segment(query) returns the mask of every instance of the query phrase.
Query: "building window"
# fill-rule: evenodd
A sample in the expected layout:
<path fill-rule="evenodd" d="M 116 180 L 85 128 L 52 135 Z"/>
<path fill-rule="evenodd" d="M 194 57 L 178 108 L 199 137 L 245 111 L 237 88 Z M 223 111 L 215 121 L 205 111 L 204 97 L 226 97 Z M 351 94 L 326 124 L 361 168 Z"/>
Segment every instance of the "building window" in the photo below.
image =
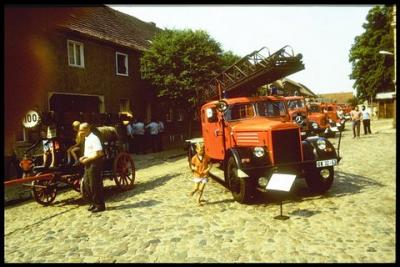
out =
<path fill-rule="evenodd" d="M 172 118 L 173 112 L 172 108 L 169 108 L 168 112 L 166 114 L 166 121 L 168 122 L 172 122 Z"/>
<path fill-rule="evenodd" d="M 70 40 L 67 41 L 68 51 L 68 60 L 69 66 L 78 67 L 84 68 L 84 47 L 83 43 L 78 42 Z"/>
<path fill-rule="evenodd" d="M 120 112 L 129 112 L 130 110 L 129 99 L 120 99 Z"/>
<path fill-rule="evenodd" d="M 116 52 L 116 73 L 117 75 L 128 76 L 128 56 L 129 55 L 118 52 Z"/>

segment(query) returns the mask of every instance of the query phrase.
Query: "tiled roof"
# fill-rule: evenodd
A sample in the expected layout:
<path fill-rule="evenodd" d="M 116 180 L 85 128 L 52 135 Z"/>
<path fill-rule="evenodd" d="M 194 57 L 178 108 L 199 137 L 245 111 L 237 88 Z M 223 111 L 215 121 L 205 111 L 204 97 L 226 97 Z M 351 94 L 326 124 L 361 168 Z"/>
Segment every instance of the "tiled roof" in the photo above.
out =
<path fill-rule="evenodd" d="M 307 96 L 314 97 L 317 95 L 308 88 L 304 85 L 300 83 L 299 83 L 287 78 L 283 78 L 282 81 L 283 85 L 285 85 L 287 83 L 291 84 L 297 87 L 300 91 L 299 93 L 302 95 Z"/>
<path fill-rule="evenodd" d="M 143 51 L 147 49 L 150 44 L 149 40 L 153 38 L 156 32 L 161 31 L 162 30 L 154 25 L 156 24 L 144 22 L 134 17 L 105 6 L 95 6 L 91 7 L 79 7 L 68 9 L 69 15 L 69 19 L 60 25 L 62 27 L 86 35 L 103 40 L 109 41 L 124 46 Z"/>

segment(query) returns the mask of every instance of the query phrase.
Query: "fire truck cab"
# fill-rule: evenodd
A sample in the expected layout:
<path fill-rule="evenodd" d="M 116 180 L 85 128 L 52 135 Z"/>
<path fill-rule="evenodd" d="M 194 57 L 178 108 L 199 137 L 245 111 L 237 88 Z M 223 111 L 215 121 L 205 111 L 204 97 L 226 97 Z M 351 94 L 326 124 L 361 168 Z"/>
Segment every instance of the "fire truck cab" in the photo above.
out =
<path fill-rule="evenodd" d="M 306 105 L 305 98 L 302 96 L 288 96 L 284 98 L 287 102 L 288 109 L 291 121 L 296 124 L 300 127 L 301 135 L 302 138 L 304 138 L 310 135 L 311 135 L 311 129 L 309 121 L 308 114 L 309 113 Z"/>
<path fill-rule="evenodd" d="M 317 134 L 320 135 L 324 133 L 327 129 L 328 125 L 328 121 L 327 116 L 323 111 L 320 104 L 318 103 L 311 103 L 310 102 L 308 112 L 309 110 L 309 114 L 308 116 L 312 131 Z"/>

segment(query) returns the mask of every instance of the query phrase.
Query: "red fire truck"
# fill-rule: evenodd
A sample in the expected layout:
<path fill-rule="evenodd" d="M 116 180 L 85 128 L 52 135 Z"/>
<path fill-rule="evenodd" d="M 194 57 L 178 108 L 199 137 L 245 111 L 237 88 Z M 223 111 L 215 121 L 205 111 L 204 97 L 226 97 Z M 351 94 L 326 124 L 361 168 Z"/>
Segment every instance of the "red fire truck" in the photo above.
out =
<path fill-rule="evenodd" d="M 323 193 L 331 187 L 334 177 L 334 166 L 338 164 L 341 159 L 333 145 L 326 138 L 315 136 L 306 138 L 302 141 L 299 126 L 291 122 L 285 98 L 280 96 L 267 96 L 249 97 L 250 92 L 261 85 L 269 83 L 305 68 L 304 67 L 301 54 L 295 55 L 287 46 L 274 53 L 264 57 L 260 53 L 263 49 L 254 52 L 246 56 L 227 69 L 213 80 L 209 89 L 205 94 L 211 100 L 201 107 L 201 116 L 202 138 L 188 139 L 188 160 L 194 155 L 194 144 L 198 142 L 204 142 L 206 154 L 214 163 L 210 173 L 215 178 L 221 179 L 231 191 L 234 199 L 242 204 L 250 201 L 256 191 L 266 191 L 266 187 L 271 177 L 278 174 L 292 174 L 299 178 L 304 178 L 310 189 L 319 193 Z"/>

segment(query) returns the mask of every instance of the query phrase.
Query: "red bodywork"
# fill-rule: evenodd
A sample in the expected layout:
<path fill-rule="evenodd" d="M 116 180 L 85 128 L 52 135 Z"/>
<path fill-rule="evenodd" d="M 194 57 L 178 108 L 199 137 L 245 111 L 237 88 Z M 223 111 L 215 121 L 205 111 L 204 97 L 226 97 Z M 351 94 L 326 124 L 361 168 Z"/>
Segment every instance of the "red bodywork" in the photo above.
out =
<path fill-rule="evenodd" d="M 307 134 L 310 130 L 310 126 L 308 116 L 308 111 L 305 100 L 303 96 L 289 96 L 284 98 L 287 102 L 290 119 L 293 123 L 298 125 L 299 126 L 302 133 L 303 134 Z"/>
<path fill-rule="evenodd" d="M 330 119 L 334 122 L 336 123 L 340 123 L 340 119 L 337 114 L 338 106 L 335 104 L 331 104 L 323 103 L 325 104 L 321 104 L 321 106 L 324 111 L 325 108 L 328 119 Z"/>
<path fill-rule="evenodd" d="M 299 127 L 291 123 L 284 97 L 266 96 L 259 97 L 245 97 L 225 99 L 229 106 L 243 104 L 243 108 L 239 110 L 241 119 L 233 120 L 222 120 L 222 113 L 218 112 L 216 108 L 218 101 L 209 102 L 202 106 L 201 113 L 202 133 L 206 149 L 205 154 L 212 159 L 219 160 L 224 160 L 226 151 L 231 148 L 240 147 L 255 147 L 260 146 L 267 147 L 272 163 L 275 162 L 273 149 L 274 145 L 271 140 L 272 133 L 284 130 L 290 130 L 295 133 L 295 139 L 298 144 L 302 160 L 302 152 L 300 142 L 300 132 Z M 251 108 L 251 104 L 265 101 L 280 102 L 284 107 L 284 111 L 272 117 L 265 117 L 261 116 Z M 212 111 L 215 114 L 213 118 L 208 118 L 207 113 L 211 114 Z"/>
<path fill-rule="evenodd" d="M 322 107 L 320 103 L 313 103 L 309 104 L 309 110 L 308 108 L 309 113 L 308 117 L 312 125 L 313 122 L 317 123 L 320 129 L 325 130 L 327 127 L 328 115 L 323 112 Z"/>

